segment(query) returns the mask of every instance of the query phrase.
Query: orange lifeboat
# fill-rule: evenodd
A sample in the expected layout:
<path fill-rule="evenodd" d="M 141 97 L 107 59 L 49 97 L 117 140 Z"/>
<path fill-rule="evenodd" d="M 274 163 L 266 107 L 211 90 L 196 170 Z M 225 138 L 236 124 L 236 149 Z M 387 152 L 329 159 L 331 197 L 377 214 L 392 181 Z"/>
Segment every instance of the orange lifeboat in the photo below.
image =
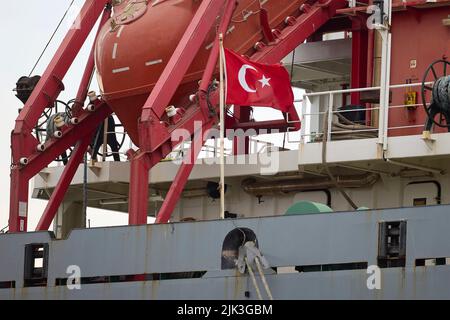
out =
<path fill-rule="evenodd" d="M 96 45 L 96 67 L 100 88 L 103 96 L 121 121 L 134 143 L 139 146 L 137 127 L 142 108 L 201 3 L 199 0 L 161 0 L 157 1 L 127 0 L 118 0 L 114 2 L 112 17 L 100 32 Z M 263 39 L 260 18 L 261 5 L 259 0 L 241 0 L 237 6 L 225 38 L 225 46 L 243 54 L 250 54 L 254 52 L 255 44 Z M 186 108 L 190 105 L 189 96 L 198 90 L 198 82 L 201 78 L 215 38 L 215 27 L 201 48 L 189 70 L 186 74 L 171 103 L 176 106 Z M 278 0 L 267 1 L 262 5 L 269 15 L 269 23 L 272 28 L 284 23 L 286 17 L 298 11 L 304 0 Z M 221 21 L 218 16 L 217 24 Z"/>

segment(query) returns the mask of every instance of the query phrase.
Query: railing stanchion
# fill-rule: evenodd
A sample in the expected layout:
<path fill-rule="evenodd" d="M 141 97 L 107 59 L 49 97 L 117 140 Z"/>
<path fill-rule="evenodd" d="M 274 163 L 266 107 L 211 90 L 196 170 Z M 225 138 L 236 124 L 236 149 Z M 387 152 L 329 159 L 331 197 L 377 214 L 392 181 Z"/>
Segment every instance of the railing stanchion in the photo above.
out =
<path fill-rule="evenodd" d="M 328 116 L 328 126 L 327 137 L 327 141 L 331 141 L 332 137 L 332 127 L 333 113 L 334 95 L 334 94 L 330 92 L 329 97 Z"/>

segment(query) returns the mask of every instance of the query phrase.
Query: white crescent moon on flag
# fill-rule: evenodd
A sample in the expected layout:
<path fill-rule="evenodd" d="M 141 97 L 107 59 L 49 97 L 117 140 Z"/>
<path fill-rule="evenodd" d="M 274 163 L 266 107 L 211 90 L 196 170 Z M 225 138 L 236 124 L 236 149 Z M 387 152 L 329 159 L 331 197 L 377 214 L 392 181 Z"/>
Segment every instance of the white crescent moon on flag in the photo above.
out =
<path fill-rule="evenodd" d="M 246 73 L 248 69 L 250 69 L 256 71 L 258 70 L 254 68 L 255 67 L 245 64 L 241 67 L 241 68 L 238 75 L 239 81 L 240 84 L 245 91 L 251 93 L 256 93 L 257 91 L 251 88 L 248 84 L 246 80 Z"/>

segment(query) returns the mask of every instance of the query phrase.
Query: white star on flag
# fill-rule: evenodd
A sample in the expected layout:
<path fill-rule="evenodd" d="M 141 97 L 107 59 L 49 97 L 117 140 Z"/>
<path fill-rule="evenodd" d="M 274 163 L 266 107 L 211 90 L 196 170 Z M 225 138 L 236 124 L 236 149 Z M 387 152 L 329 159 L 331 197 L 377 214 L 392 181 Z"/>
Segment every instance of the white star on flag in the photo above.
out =
<path fill-rule="evenodd" d="M 270 82 L 271 78 L 266 78 L 264 74 L 263 77 L 261 80 L 257 80 L 262 83 L 262 88 L 266 87 L 267 86 L 271 87 L 269 86 L 271 86 L 269 80 Z"/>

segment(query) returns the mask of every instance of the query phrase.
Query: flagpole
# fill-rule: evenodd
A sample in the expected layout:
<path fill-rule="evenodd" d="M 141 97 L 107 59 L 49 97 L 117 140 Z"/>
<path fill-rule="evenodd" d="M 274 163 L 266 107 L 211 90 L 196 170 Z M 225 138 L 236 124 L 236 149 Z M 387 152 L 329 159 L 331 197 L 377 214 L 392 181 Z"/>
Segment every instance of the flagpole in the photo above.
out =
<path fill-rule="evenodd" d="M 219 42 L 220 78 L 219 84 L 220 88 L 220 198 L 221 196 L 220 203 L 220 218 L 225 220 L 225 156 L 224 152 L 225 126 L 225 104 L 224 81 L 224 72 L 223 39 L 223 34 L 219 34 Z"/>

